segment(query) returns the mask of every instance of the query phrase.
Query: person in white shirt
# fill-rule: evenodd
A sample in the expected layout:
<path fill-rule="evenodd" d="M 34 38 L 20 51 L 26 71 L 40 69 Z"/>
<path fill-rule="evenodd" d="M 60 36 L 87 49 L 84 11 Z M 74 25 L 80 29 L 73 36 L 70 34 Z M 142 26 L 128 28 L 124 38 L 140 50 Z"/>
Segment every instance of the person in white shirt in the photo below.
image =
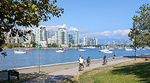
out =
<path fill-rule="evenodd" d="M 81 71 L 84 66 L 83 65 L 84 61 L 83 57 L 82 57 L 79 62 L 81 64 L 78 66 L 81 66 Z"/>

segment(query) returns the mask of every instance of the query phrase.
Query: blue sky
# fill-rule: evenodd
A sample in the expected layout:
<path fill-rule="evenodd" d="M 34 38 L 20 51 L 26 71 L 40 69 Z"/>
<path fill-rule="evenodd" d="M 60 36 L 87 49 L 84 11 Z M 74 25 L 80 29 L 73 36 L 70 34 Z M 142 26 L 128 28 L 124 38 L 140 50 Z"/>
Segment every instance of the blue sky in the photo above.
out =
<path fill-rule="evenodd" d="M 59 7 L 63 7 L 65 11 L 63 15 L 62 13 L 62 16 L 58 18 L 56 17 L 52 17 L 52 19 L 46 22 L 40 22 L 40 25 L 44 25 L 50 30 L 51 34 L 59 28 L 67 28 L 68 32 L 68 33 L 73 34 L 74 29 L 75 30 L 79 30 L 80 32 L 80 36 L 82 39 L 82 36 L 87 36 L 92 38 L 105 39 L 128 39 L 128 37 L 127 35 L 130 30 L 131 27 L 132 29 L 132 17 L 137 14 L 134 12 L 140 9 L 139 8 L 142 4 L 146 3 L 150 3 L 150 0 L 57 0 L 57 1 L 56 5 Z"/>

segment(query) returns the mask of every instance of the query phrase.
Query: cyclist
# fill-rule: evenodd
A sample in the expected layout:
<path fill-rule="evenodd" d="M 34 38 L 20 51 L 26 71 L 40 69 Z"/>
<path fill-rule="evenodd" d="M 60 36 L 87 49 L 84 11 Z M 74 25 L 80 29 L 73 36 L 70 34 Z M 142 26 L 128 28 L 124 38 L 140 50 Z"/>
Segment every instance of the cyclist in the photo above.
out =
<path fill-rule="evenodd" d="M 83 57 L 82 57 L 79 62 L 80 63 L 79 68 L 79 70 L 82 70 L 84 66 L 84 64 L 83 66 L 84 61 Z"/>

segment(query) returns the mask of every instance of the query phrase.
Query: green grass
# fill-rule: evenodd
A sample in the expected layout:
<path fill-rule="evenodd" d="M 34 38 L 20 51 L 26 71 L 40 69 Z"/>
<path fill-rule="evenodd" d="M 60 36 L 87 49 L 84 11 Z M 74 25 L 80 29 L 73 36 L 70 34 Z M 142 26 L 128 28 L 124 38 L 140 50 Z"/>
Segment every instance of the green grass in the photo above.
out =
<path fill-rule="evenodd" d="M 82 83 L 150 83 L 150 60 L 148 61 L 144 61 L 142 58 L 141 60 L 125 62 L 123 63 L 113 65 L 101 67 L 94 69 L 86 71 L 83 72 L 78 75 L 79 74 L 74 75 L 74 78 L 71 79 L 75 80 L 71 82 L 66 80 L 67 81 L 63 81 L 66 82 L 71 83 L 75 82 Z"/>

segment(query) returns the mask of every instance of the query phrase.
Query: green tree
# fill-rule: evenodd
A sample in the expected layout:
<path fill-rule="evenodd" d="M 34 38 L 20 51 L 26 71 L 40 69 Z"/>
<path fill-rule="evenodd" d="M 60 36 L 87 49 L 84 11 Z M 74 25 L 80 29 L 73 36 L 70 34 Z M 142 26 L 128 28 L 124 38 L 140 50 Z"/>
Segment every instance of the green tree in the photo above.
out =
<path fill-rule="evenodd" d="M 7 46 L 8 48 L 12 48 L 14 45 L 10 43 L 8 43 Z"/>
<path fill-rule="evenodd" d="M 0 51 L 2 51 L 2 44 L 4 44 L 5 37 L 4 32 L 8 33 L 11 29 L 11 34 L 13 37 L 17 35 L 18 33 L 19 37 L 23 37 L 25 38 L 26 33 L 32 32 L 30 31 L 26 31 L 26 32 L 19 29 L 17 27 L 21 26 L 22 27 L 28 27 L 37 26 L 38 28 L 40 20 L 41 21 L 45 21 L 44 22 L 49 20 L 53 16 L 59 17 L 64 13 L 64 9 L 62 8 L 56 7 L 58 6 L 54 4 L 58 1 L 56 0 L 0 0 Z"/>
<path fill-rule="evenodd" d="M 37 45 L 37 43 L 33 41 L 31 41 L 30 44 L 32 44 L 32 47 L 36 47 L 34 46 Z"/>
<path fill-rule="evenodd" d="M 149 4 L 143 4 L 139 9 L 139 10 L 135 12 L 139 15 L 134 15 L 132 19 L 133 19 L 133 27 L 129 30 L 131 30 L 128 35 L 129 36 L 131 41 L 133 41 L 134 47 L 141 47 L 150 46 L 150 8 Z"/>
<path fill-rule="evenodd" d="M 48 44 L 49 49 L 51 46 L 51 44 Z"/>
<path fill-rule="evenodd" d="M 54 43 L 50 46 L 54 47 L 58 47 L 59 46 L 55 43 Z"/>

